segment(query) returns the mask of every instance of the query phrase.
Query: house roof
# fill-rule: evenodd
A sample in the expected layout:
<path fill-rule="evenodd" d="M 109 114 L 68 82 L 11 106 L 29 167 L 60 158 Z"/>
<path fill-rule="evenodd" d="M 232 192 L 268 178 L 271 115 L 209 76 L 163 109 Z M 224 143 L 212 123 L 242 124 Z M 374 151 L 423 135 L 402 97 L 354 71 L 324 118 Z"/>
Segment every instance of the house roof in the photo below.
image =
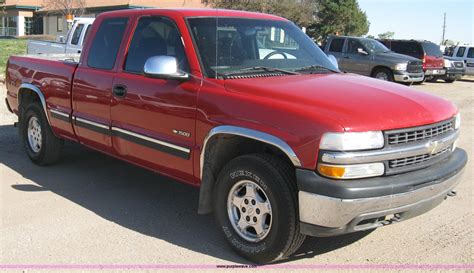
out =
<path fill-rule="evenodd" d="M 198 8 L 206 6 L 200 0 L 104 0 L 98 1 L 90 0 L 86 0 L 86 8 L 91 9 L 101 9 L 125 7 L 149 7 L 172 8 L 184 7 L 191 8 Z M 43 6 L 43 0 L 5 0 L 5 6 L 10 7 L 14 7 L 18 8 L 25 7 L 32 7 L 37 8 Z"/>

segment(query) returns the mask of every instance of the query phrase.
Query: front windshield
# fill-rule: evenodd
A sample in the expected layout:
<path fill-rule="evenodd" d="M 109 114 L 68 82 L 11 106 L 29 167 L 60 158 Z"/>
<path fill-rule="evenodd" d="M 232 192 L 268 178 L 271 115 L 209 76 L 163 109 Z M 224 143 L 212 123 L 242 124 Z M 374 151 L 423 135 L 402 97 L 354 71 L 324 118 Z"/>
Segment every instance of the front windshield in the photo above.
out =
<path fill-rule="evenodd" d="M 295 25 L 287 21 L 250 19 L 242 18 L 232 18 L 228 17 L 206 18 L 189 18 L 188 21 L 193 38 L 197 47 L 203 68 L 207 77 L 217 78 L 237 72 L 255 68 L 277 69 L 288 71 L 297 71 L 309 67 L 318 68 L 326 72 L 337 69 L 315 43 Z"/>
<path fill-rule="evenodd" d="M 390 50 L 384 45 L 378 41 L 370 39 L 361 39 L 361 42 L 366 49 L 372 52 L 377 53 L 383 53 L 390 52 Z"/>

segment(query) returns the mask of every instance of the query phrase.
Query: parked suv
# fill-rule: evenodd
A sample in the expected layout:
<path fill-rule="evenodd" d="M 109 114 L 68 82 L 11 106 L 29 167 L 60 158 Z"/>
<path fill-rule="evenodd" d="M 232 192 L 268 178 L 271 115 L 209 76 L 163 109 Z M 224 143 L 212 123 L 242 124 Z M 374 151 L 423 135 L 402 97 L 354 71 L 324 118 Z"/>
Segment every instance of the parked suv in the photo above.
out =
<path fill-rule="evenodd" d="M 474 45 L 460 45 L 462 46 L 457 46 L 449 48 L 448 47 L 445 53 L 445 56 L 452 57 L 453 59 L 462 61 L 465 63 L 466 69 L 465 74 L 468 75 L 474 75 Z"/>
<path fill-rule="evenodd" d="M 424 76 L 422 68 L 422 62 L 416 58 L 391 52 L 387 47 L 375 40 L 366 38 L 342 36 L 329 36 L 324 47 L 324 53 L 335 56 L 338 61 L 339 66 L 341 70 L 349 72 L 372 77 L 388 81 L 402 82 L 407 83 L 419 82 L 423 81 Z"/>
<path fill-rule="evenodd" d="M 392 51 L 398 53 L 411 56 L 416 58 L 422 60 L 423 64 L 423 70 L 425 74 L 425 80 L 432 81 L 437 76 L 445 75 L 446 71 L 444 69 L 444 60 L 443 55 L 438 45 L 432 42 L 428 41 L 406 40 L 386 40 L 380 40 L 384 45 Z"/>

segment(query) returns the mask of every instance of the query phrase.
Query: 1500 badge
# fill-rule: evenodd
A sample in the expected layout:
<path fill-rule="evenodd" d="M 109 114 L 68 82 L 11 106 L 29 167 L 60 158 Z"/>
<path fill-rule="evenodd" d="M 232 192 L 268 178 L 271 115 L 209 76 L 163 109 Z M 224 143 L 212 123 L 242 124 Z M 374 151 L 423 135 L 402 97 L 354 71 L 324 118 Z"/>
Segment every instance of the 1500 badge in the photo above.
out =
<path fill-rule="evenodd" d="M 173 132 L 173 133 L 184 137 L 188 137 L 188 138 L 192 135 L 188 132 L 187 132 L 179 130 L 174 129 Z"/>

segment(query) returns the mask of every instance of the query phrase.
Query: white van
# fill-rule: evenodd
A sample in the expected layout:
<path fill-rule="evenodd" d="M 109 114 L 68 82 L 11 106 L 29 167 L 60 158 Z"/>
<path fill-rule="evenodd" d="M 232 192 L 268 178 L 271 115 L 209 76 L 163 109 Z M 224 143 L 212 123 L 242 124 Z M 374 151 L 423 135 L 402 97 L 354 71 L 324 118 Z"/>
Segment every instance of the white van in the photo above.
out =
<path fill-rule="evenodd" d="M 445 55 L 451 57 L 456 60 L 460 60 L 464 61 L 466 68 L 465 76 L 466 75 L 474 75 L 474 45 L 459 45 L 445 51 Z"/>

